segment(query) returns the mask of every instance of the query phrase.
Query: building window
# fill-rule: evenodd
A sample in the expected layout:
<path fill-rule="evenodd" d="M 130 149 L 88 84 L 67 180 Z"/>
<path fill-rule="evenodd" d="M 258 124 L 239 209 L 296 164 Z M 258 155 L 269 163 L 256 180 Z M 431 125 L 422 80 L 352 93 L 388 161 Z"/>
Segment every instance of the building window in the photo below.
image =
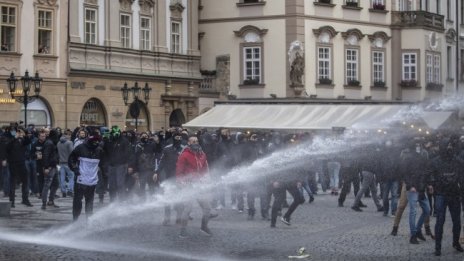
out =
<path fill-rule="evenodd" d="M 433 79 L 435 83 L 441 83 L 441 58 L 439 54 L 435 54 L 433 60 L 434 58 L 433 64 L 434 68 L 433 69 L 434 74 Z"/>
<path fill-rule="evenodd" d="M 151 50 L 151 34 L 150 36 L 151 30 L 151 20 L 150 18 L 142 17 L 140 23 L 140 49 L 143 50 Z"/>
<path fill-rule="evenodd" d="M 318 77 L 319 83 L 328 82 L 328 80 L 332 80 L 331 71 L 331 47 L 318 47 Z"/>
<path fill-rule="evenodd" d="M 400 0 L 399 3 L 399 11 L 413 11 L 413 1 L 411 0 Z"/>
<path fill-rule="evenodd" d="M 434 82 L 433 77 L 433 55 L 431 54 L 426 54 L 426 77 L 427 83 L 431 83 Z"/>
<path fill-rule="evenodd" d="M 38 50 L 37 48 L 38 53 L 43 54 L 47 54 L 51 53 L 52 41 L 52 13 L 51 11 L 39 10 L 38 13 Z"/>
<path fill-rule="evenodd" d="M 347 49 L 346 52 L 346 83 L 349 85 L 355 83 L 353 82 L 358 82 L 358 50 L 356 49 Z"/>
<path fill-rule="evenodd" d="M 374 84 L 378 84 L 386 82 L 385 81 L 385 53 L 382 51 L 374 51 L 372 55 L 373 74 L 373 78 Z"/>
<path fill-rule="evenodd" d="M 121 46 L 124 48 L 131 48 L 131 16 L 126 14 L 121 14 L 120 17 L 120 34 Z"/>
<path fill-rule="evenodd" d="M 260 84 L 261 82 L 261 47 L 257 46 L 252 46 L 254 47 L 244 47 L 243 50 L 244 71 L 243 74 L 244 84 Z"/>
<path fill-rule="evenodd" d="M 85 27 L 84 42 L 87 44 L 96 44 L 97 40 L 97 10 L 95 9 L 89 8 L 85 8 Z"/>
<path fill-rule="evenodd" d="M 356 7 L 358 7 L 358 1 L 356 0 L 345 0 L 345 6 Z"/>
<path fill-rule="evenodd" d="M 408 81 L 413 80 L 417 80 L 417 54 L 415 53 L 403 53 L 403 57 L 402 80 Z"/>
<path fill-rule="evenodd" d="M 171 22 L 171 52 L 176 53 L 181 53 L 181 23 L 179 22 Z"/>
<path fill-rule="evenodd" d="M 435 13 L 440 14 L 441 14 L 441 1 L 440 0 L 436 0 L 436 4 L 437 12 Z"/>
<path fill-rule="evenodd" d="M 12 52 L 16 50 L 16 45 L 15 47 L 16 41 L 16 7 L 8 6 L 1 6 L 1 22 L 0 20 L 1 34 L 0 38 L 1 46 L 1 51 L 8 51 Z"/>

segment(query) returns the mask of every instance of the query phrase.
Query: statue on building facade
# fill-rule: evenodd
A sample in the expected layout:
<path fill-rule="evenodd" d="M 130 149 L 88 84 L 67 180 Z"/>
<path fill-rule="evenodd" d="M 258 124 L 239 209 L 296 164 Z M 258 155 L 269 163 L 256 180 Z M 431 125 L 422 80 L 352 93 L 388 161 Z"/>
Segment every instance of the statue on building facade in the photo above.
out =
<path fill-rule="evenodd" d="M 290 71 L 290 76 L 291 86 L 304 86 L 303 79 L 305 67 L 304 52 L 302 43 L 299 41 L 295 41 L 291 43 L 288 53 L 290 65 L 291 66 Z"/>

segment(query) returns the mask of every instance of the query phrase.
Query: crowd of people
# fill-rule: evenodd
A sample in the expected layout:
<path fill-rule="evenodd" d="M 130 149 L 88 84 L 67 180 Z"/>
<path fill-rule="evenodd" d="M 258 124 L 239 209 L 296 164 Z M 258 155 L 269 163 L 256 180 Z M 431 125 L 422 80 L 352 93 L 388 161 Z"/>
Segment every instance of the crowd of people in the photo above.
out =
<path fill-rule="evenodd" d="M 172 182 L 181 190 L 190 188 L 207 176 L 219 184 L 222 178 L 237 166 L 247 166 L 259 159 L 282 150 L 298 150 L 299 146 L 310 146 L 316 135 L 311 133 L 285 134 L 273 131 L 232 133 L 229 129 L 223 128 L 213 131 L 203 130 L 193 133 L 181 128 L 172 128 L 155 132 L 122 131 L 117 125 L 110 128 L 84 127 L 69 130 L 14 126 L 2 128 L 0 139 L 1 178 L 4 195 L 9 197 L 11 207 L 15 208 L 15 192 L 17 185 L 21 184 L 22 204 L 33 207 L 28 197 L 35 196 L 42 200 L 42 210 L 60 207 L 54 202 L 59 188 L 63 197 L 73 197 L 73 219 L 77 220 L 81 213 L 84 198 L 86 216 L 92 215 L 94 195 L 98 194 L 99 202 L 103 204 L 107 191 L 111 202 L 124 200 L 133 194 L 143 200 L 148 199 L 150 195 L 163 192 L 160 186 L 163 182 Z M 366 206 L 361 199 L 371 197 L 378 211 L 394 218 L 391 235 L 396 237 L 401 218 L 406 207 L 409 203 L 410 244 L 417 244 L 426 239 L 422 231 L 435 240 L 435 255 L 441 255 L 443 229 L 447 208 L 450 213 L 453 225 L 453 247 L 460 252 L 464 252 L 459 242 L 461 230 L 461 207 L 464 203 L 464 137 L 455 132 L 438 132 L 434 134 L 421 136 L 417 135 L 385 136 L 363 146 L 348 142 L 336 153 L 323 152 L 299 162 L 288 162 L 289 166 L 246 181 L 233 183 L 228 189 L 231 193 L 231 205 L 240 212 L 247 210 L 247 219 L 252 220 L 256 215 L 255 199 L 259 197 L 261 218 L 275 228 L 279 216 L 282 224 L 291 225 L 291 217 L 298 206 L 306 201 L 313 202 L 320 189 L 338 198 L 338 206 L 343 207 L 347 195 L 353 186 L 355 199 L 351 208 L 356 212 L 362 212 Z M 218 214 L 219 210 L 226 207 L 226 188 L 218 185 L 210 198 L 202 196 L 195 198 L 202 210 L 201 231 L 208 235 L 213 235 L 207 223 Z M 175 223 L 180 226 L 179 237 L 187 237 L 187 226 L 194 203 L 191 199 L 178 204 L 165 205 L 163 225 L 170 225 L 172 208 L 176 213 Z M 432 232 L 430 219 L 436 217 L 435 228 Z M 417 204 L 423 211 L 417 219 Z M 293 202 L 287 203 L 287 191 Z M 326 139 L 340 139 L 336 134 Z"/>

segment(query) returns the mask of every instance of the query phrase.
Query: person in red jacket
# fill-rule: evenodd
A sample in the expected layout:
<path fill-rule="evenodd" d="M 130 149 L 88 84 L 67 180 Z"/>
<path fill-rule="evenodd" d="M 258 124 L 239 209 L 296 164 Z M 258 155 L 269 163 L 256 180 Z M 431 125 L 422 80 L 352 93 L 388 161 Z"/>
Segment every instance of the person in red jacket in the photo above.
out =
<path fill-rule="evenodd" d="M 190 188 L 194 182 L 198 182 L 202 179 L 206 179 L 209 174 L 208 164 L 206 156 L 202 149 L 196 136 L 191 136 L 188 140 L 187 147 L 183 150 L 178 159 L 176 165 L 176 182 L 181 189 Z M 201 226 L 201 231 L 210 237 L 212 234 L 207 225 L 210 217 L 211 207 L 208 199 L 202 198 L 197 198 L 197 201 L 202 209 L 203 214 Z M 181 229 L 179 237 L 183 238 L 187 237 L 186 229 L 189 218 L 189 214 L 191 213 L 193 205 L 193 201 L 187 201 L 183 203 L 184 207 L 181 217 Z"/>

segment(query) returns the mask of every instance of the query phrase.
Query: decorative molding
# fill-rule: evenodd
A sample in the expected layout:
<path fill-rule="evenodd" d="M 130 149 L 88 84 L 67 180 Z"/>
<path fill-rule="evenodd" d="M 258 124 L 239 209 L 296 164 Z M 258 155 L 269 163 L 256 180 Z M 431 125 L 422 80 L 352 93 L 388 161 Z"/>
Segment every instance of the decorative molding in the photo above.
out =
<path fill-rule="evenodd" d="M 172 13 L 173 12 L 177 12 L 182 13 L 185 9 L 185 8 L 180 2 L 176 1 L 174 2 L 172 2 L 169 7 Z"/>
<path fill-rule="evenodd" d="M 131 12 L 132 10 L 132 5 L 135 0 L 119 0 L 120 4 L 120 9 L 127 12 Z"/>
<path fill-rule="evenodd" d="M 369 40 L 372 42 L 374 42 L 377 38 L 381 38 L 382 39 L 384 43 L 390 40 L 392 38 L 390 37 L 386 34 L 387 33 L 380 31 L 378 31 L 373 34 L 369 35 L 367 35 Z"/>
<path fill-rule="evenodd" d="M 318 38 L 321 33 L 326 32 L 331 36 L 331 38 L 335 37 L 338 33 L 332 26 L 323 26 L 318 29 L 313 29 L 313 32 Z"/>
<path fill-rule="evenodd" d="M 85 1 L 87 4 L 98 5 L 98 0 L 85 0 Z"/>
<path fill-rule="evenodd" d="M 264 36 L 268 31 L 268 29 L 259 29 L 258 27 L 251 25 L 245 25 L 247 26 L 243 26 L 240 30 L 234 32 L 237 37 L 241 37 L 245 36 L 248 32 L 253 32 L 257 33 L 260 37 Z"/>
<path fill-rule="evenodd" d="M 349 36 L 353 35 L 357 37 L 358 40 L 361 40 L 364 36 L 364 34 L 358 29 L 350 29 L 346 31 L 341 33 L 343 38 L 344 39 L 346 40 Z"/>
<path fill-rule="evenodd" d="M 451 28 L 446 31 L 446 40 L 448 43 L 452 43 L 456 42 L 456 38 L 457 34 L 455 30 L 452 28 Z"/>
<path fill-rule="evenodd" d="M 38 3 L 43 5 L 46 4 L 50 5 L 51 6 L 55 6 L 57 4 L 57 0 L 37 0 Z"/>
<path fill-rule="evenodd" d="M 155 4 L 153 0 L 139 0 L 140 10 L 141 13 L 143 14 L 150 15 Z"/>

